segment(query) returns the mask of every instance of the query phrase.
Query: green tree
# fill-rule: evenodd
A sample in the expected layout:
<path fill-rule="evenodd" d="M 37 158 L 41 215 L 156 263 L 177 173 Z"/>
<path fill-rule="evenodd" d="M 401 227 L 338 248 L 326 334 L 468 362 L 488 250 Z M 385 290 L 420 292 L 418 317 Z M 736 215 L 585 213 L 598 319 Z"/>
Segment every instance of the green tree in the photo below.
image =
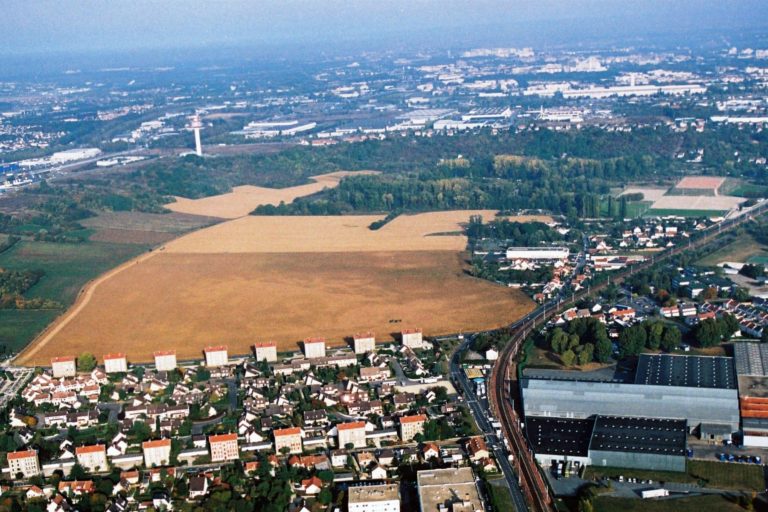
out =
<path fill-rule="evenodd" d="M 576 354 L 571 350 L 569 349 L 564 352 L 561 356 L 562 361 L 565 366 L 572 366 L 574 363 L 576 358 Z"/>
<path fill-rule="evenodd" d="M 730 339 L 733 335 L 740 330 L 740 326 L 738 320 L 732 315 L 727 313 L 722 315 L 722 316 L 719 320 L 721 332 L 723 336 L 726 340 Z"/>
<path fill-rule="evenodd" d="M 594 347 L 591 343 L 587 343 L 581 347 L 581 349 L 578 354 L 578 365 L 585 365 L 589 363 L 593 360 L 594 354 Z"/>
<path fill-rule="evenodd" d="M 682 339 L 682 335 L 680 330 L 675 326 L 666 326 L 662 337 L 661 344 L 661 348 L 666 351 L 670 352 L 678 348 L 680 344 Z"/>
<path fill-rule="evenodd" d="M 633 356 L 638 355 L 646 345 L 647 337 L 646 330 L 641 324 L 637 324 L 624 329 L 619 336 L 619 352 L 622 357 Z"/>
<path fill-rule="evenodd" d="M 96 359 L 93 354 L 87 352 L 83 352 L 77 359 L 77 367 L 78 371 L 83 372 L 91 372 L 96 366 Z"/>
<path fill-rule="evenodd" d="M 647 347 L 652 350 L 657 350 L 660 348 L 665 327 L 664 323 L 660 321 L 656 321 L 654 322 L 649 322 L 646 324 L 647 330 Z"/>
<path fill-rule="evenodd" d="M 558 327 L 553 330 L 550 339 L 550 344 L 552 349 L 555 353 L 562 354 L 567 348 L 568 340 L 568 336 L 562 329 Z"/>
<path fill-rule="evenodd" d="M 694 330 L 694 336 L 700 346 L 705 347 L 711 347 L 720 343 L 721 339 L 721 327 L 715 319 L 705 319 L 696 326 Z"/>
<path fill-rule="evenodd" d="M 320 492 L 317 499 L 320 503 L 324 505 L 328 505 L 332 500 L 332 494 L 330 490 L 326 487 L 324 487 Z"/>
<path fill-rule="evenodd" d="M 595 345 L 595 351 L 594 356 L 597 361 L 604 364 L 609 362 L 611 358 L 613 347 L 610 340 L 607 336 L 606 338 L 598 340 Z"/>

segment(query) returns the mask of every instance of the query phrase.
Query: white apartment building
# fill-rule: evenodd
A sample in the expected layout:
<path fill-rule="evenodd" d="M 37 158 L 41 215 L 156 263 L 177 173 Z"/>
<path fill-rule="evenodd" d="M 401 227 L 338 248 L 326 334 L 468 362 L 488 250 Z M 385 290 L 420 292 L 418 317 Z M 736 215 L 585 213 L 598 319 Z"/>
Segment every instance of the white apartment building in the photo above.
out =
<path fill-rule="evenodd" d="M 396 484 L 382 484 L 380 485 L 357 485 L 348 487 L 348 512 L 400 512 L 400 503 L 399 486 Z"/>
<path fill-rule="evenodd" d="M 366 446 L 366 423 L 362 421 L 357 422 L 343 423 L 337 425 L 338 437 L 338 448 L 346 448 L 348 444 L 352 444 L 356 448 L 362 448 Z"/>
<path fill-rule="evenodd" d="M 166 466 L 170 464 L 171 450 L 171 439 L 161 439 L 157 440 L 147 441 L 142 443 L 142 447 L 145 466 L 148 468 Z"/>
<path fill-rule="evenodd" d="M 265 360 L 268 362 L 277 362 L 277 351 L 275 342 L 263 342 L 261 343 L 256 343 L 254 346 L 256 360 L 260 362 Z"/>
<path fill-rule="evenodd" d="M 109 470 L 109 465 L 107 459 L 105 445 L 98 444 L 89 446 L 77 447 L 75 451 L 77 461 L 87 472 L 101 472 Z"/>
<path fill-rule="evenodd" d="M 17 474 L 21 473 L 25 479 L 34 476 L 39 475 L 41 471 L 37 451 L 33 450 L 26 450 L 24 451 L 9 452 L 7 455 L 7 459 L 10 477 L 10 478 L 15 479 Z"/>
<path fill-rule="evenodd" d="M 128 372 L 127 360 L 125 354 L 121 353 L 115 353 L 113 354 L 107 354 L 103 356 L 104 362 L 105 373 L 109 374 L 112 373 Z"/>
<path fill-rule="evenodd" d="M 316 358 L 322 358 L 326 356 L 326 346 L 324 338 L 306 338 L 304 341 L 304 346 L 305 356 L 307 359 Z"/>
<path fill-rule="evenodd" d="M 224 366 L 229 363 L 228 358 L 228 352 L 226 346 L 216 346 L 214 347 L 206 347 L 204 350 L 206 362 L 206 367 L 215 367 Z"/>
<path fill-rule="evenodd" d="M 420 433 L 423 434 L 424 430 L 424 424 L 427 419 L 425 415 L 414 415 L 410 416 L 404 416 L 400 418 L 400 433 L 402 441 L 409 441 L 414 439 L 416 435 Z"/>
<path fill-rule="evenodd" d="M 71 377 L 76 376 L 76 359 L 72 356 L 55 357 L 51 360 L 52 372 L 54 378 Z"/>
<path fill-rule="evenodd" d="M 408 347 L 412 349 L 421 349 L 423 346 L 423 338 L 421 329 L 408 329 L 401 331 L 401 337 L 402 345 Z"/>
<path fill-rule="evenodd" d="M 275 443 L 275 451 L 278 453 L 282 453 L 282 448 L 288 448 L 290 453 L 295 453 L 299 454 L 303 452 L 302 437 L 302 433 L 301 428 L 297 427 L 291 428 L 277 429 L 273 432 Z"/>
<path fill-rule="evenodd" d="M 175 351 L 155 351 L 154 354 L 155 366 L 158 371 L 169 371 L 173 370 L 177 368 L 177 362 L 176 355 Z"/>
<path fill-rule="evenodd" d="M 210 435 L 208 439 L 209 443 L 211 457 L 211 461 L 214 462 L 239 459 L 239 452 L 237 438 L 237 434 L 230 434 Z"/>
<path fill-rule="evenodd" d="M 370 332 L 366 333 L 356 334 L 353 338 L 354 346 L 354 350 L 355 354 L 364 354 L 375 351 L 375 338 L 374 333 Z"/>

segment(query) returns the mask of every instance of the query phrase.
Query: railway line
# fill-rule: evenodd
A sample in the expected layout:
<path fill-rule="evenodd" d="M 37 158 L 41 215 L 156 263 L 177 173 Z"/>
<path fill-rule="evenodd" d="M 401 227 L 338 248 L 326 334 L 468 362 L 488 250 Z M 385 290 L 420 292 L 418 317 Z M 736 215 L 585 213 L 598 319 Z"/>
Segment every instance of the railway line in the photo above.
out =
<path fill-rule="evenodd" d="M 596 284 L 565 299 L 549 301 L 507 328 L 510 338 L 500 354 L 499 359 L 492 372 L 489 385 L 488 395 L 491 408 L 495 415 L 501 422 L 504 435 L 508 441 L 510 450 L 514 458 L 513 464 L 521 489 L 530 509 L 539 512 L 546 512 L 554 510 L 554 499 L 524 435 L 520 415 L 514 406 L 513 393 L 517 388 L 516 384 L 517 366 L 516 359 L 527 336 L 530 332 L 546 323 L 549 319 L 575 304 L 583 298 L 601 291 L 612 282 L 618 283 L 635 273 L 667 260 L 683 252 L 705 246 L 721 235 L 768 211 L 768 201 L 763 201 L 702 231 L 690 238 L 687 244 L 680 245 L 611 276 L 607 281 Z"/>

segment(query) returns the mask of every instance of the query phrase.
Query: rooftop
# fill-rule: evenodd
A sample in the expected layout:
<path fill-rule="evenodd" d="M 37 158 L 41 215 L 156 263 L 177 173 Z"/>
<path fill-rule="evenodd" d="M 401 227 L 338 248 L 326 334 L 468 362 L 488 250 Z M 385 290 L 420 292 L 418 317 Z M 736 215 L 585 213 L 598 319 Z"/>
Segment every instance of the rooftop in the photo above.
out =
<path fill-rule="evenodd" d="M 119 359 L 123 359 L 126 357 L 124 353 L 114 353 L 112 354 L 107 354 L 103 356 L 104 361 L 111 360 Z"/>
<path fill-rule="evenodd" d="M 27 450 L 21 451 L 11 452 L 7 453 L 7 459 L 10 460 L 26 459 L 27 458 L 36 457 L 38 453 L 34 450 Z"/>
<path fill-rule="evenodd" d="M 142 443 L 142 448 L 147 449 L 163 447 L 171 447 L 171 439 L 160 439 L 156 440 L 147 441 Z"/>
<path fill-rule="evenodd" d="M 153 355 L 155 356 L 153 357 L 170 356 L 175 356 L 176 352 L 173 350 L 168 350 L 166 351 L 155 351 Z"/>
<path fill-rule="evenodd" d="M 96 445 L 84 446 L 76 448 L 76 455 L 91 453 L 105 452 L 105 445 L 98 444 Z"/>
<path fill-rule="evenodd" d="M 484 510 L 475 484 L 473 470 L 467 467 L 443 469 L 417 471 L 417 483 L 421 512 L 436 512 L 444 507 L 451 511 L 451 504 L 468 503 L 466 510 Z"/>
<path fill-rule="evenodd" d="M 367 332 L 363 333 L 358 333 L 354 335 L 354 339 L 364 339 L 375 338 L 375 334 L 372 332 Z"/>
<path fill-rule="evenodd" d="M 206 353 L 213 352 L 222 352 L 222 351 L 226 352 L 227 350 L 227 346 L 209 346 L 204 348 L 204 352 Z"/>
<path fill-rule="evenodd" d="M 308 337 L 310 338 L 305 338 L 304 342 L 305 344 L 320 343 L 325 343 L 325 338 L 319 337 Z"/>
<path fill-rule="evenodd" d="M 291 428 L 276 429 L 273 433 L 275 437 L 285 436 L 292 435 L 301 435 L 301 427 L 293 427 Z"/>
<path fill-rule="evenodd" d="M 697 387 L 728 389 L 737 389 L 736 375 L 732 358 L 719 356 L 714 357 L 659 354 L 658 355 L 640 354 L 635 381 L 636 384 L 644 384 L 666 386 Z"/>
<path fill-rule="evenodd" d="M 734 343 L 734 354 L 736 373 L 740 376 L 757 376 L 761 377 L 768 376 L 768 344 L 754 343 Z"/>
<path fill-rule="evenodd" d="M 541 417 L 528 417 L 525 421 L 525 432 L 536 453 L 555 455 L 582 456 L 587 456 L 591 437 L 595 421 L 594 418 L 584 419 Z"/>
<path fill-rule="evenodd" d="M 366 425 L 366 423 L 361 421 L 359 422 L 342 423 L 337 425 L 337 428 L 340 432 L 341 430 L 364 429 Z"/>
<path fill-rule="evenodd" d="M 59 357 L 55 357 L 51 359 L 51 363 L 68 362 L 74 362 L 76 357 L 72 356 L 61 356 Z"/>
<path fill-rule="evenodd" d="M 382 502 L 380 501 L 400 501 L 399 488 L 398 484 L 380 484 L 378 485 L 357 485 L 348 487 L 348 503 Z"/>
<path fill-rule="evenodd" d="M 404 416 L 400 418 L 400 424 L 404 423 L 425 422 L 428 418 L 424 415 L 413 415 L 411 416 Z"/>
<path fill-rule="evenodd" d="M 256 348 L 265 348 L 276 347 L 276 343 L 273 341 L 269 341 L 267 342 L 263 342 L 257 343 L 253 346 Z"/>
<path fill-rule="evenodd" d="M 410 334 L 421 333 L 422 331 L 422 329 L 418 328 L 414 328 L 412 329 L 403 329 L 401 332 L 401 334 Z"/>
<path fill-rule="evenodd" d="M 589 449 L 603 451 L 614 451 L 685 456 L 687 427 L 687 422 L 682 420 L 618 417 L 610 416 L 598 416 L 595 421 L 594 431 Z"/>
<path fill-rule="evenodd" d="M 212 443 L 228 442 L 237 440 L 237 434 L 232 433 L 228 434 L 210 435 L 209 438 L 209 443 L 214 444 Z"/>

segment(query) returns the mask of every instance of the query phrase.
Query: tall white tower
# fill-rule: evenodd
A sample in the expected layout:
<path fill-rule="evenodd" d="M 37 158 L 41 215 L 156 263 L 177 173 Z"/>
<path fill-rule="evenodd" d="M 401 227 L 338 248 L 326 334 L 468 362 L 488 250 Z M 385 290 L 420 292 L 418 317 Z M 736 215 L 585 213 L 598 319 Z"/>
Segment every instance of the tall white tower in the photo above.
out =
<path fill-rule="evenodd" d="M 202 157 L 202 149 L 200 132 L 202 125 L 199 114 L 195 114 L 192 118 L 191 127 L 193 129 L 195 138 L 195 151 L 197 156 Z"/>

